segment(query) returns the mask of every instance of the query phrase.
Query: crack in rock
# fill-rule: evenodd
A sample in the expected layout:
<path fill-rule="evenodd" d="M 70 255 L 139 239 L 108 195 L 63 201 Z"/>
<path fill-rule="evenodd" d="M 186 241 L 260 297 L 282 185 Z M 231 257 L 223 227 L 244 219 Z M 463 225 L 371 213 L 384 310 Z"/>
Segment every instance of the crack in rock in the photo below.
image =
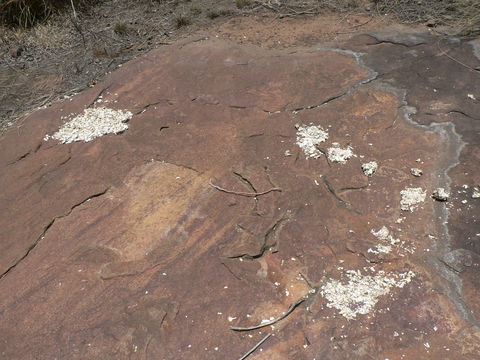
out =
<path fill-rule="evenodd" d="M 282 224 L 283 223 L 289 220 L 288 214 L 284 214 L 281 218 L 277 219 L 273 225 L 269 228 L 267 230 L 263 236 L 263 242 L 262 246 L 258 252 L 254 254 L 250 254 L 246 253 L 235 255 L 229 256 L 229 258 L 242 258 L 251 260 L 256 259 L 262 258 L 269 251 L 273 252 L 273 253 L 278 251 L 278 243 L 276 240 L 272 243 L 269 242 L 269 239 L 276 236 Z M 240 225 L 236 225 L 243 230 L 248 232 L 248 230 L 243 229 Z"/>
<path fill-rule="evenodd" d="M 345 91 L 337 95 L 333 96 L 318 104 L 300 107 L 290 110 L 291 112 L 295 114 L 301 111 L 311 109 L 319 108 L 325 106 L 350 94 L 359 88 L 370 83 L 371 83 L 379 78 L 379 74 L 368 67 L 362 62 L 361 58 L 363 54 L 348 50 L 344 50 L 335 48 L 317 47 L 316 49 L 318 50 L 333 51 L 353 56 L 358 66 L 368 72 L 369 76 L 365 78 L 360 80 L 346 89 Z"/>
<path fill-rule="evenodd" d="M 58 219 L 64 218 L 68 216 L 72 213 L 74 209 L 95 198 L 99 197 L 107 193 L 110 187 L 108 187 L 103 190 L 88 197 L 78 203 L 73 205 L 65 214 L 55 217 L 44 227 L 44 229 L 38 238 L 33 242 L 22 256 L 13 264 L 0 275 L 0 279 L 4 278 L 8 273 L 12 270 L 26 258 L 45 237 L 48 231 L 54 224 Z"/>
<path fill-rule="evenodd" d="M 9 167 L 9 165 L 13 165 L 22 160 L 26 158 L 30 155 L 35 153 L 39 150 L 42 145 L 42 142 L 41 142 L 33 149 L 31 149 L 19 157 L 15 160 L 7 164 Z"/>
<path fill-rule="evenodd" d="M 353 212 L 358 215 L 363 215 L 357 210 L 352 208 L 350 203 L 342 199 L 337 193 L 337 192 L 332 185 L 331 185 L 326 176 L 321 176 L 323 182 L 326 188 L 334 197 L 337 200 L 341 207 Z"/>

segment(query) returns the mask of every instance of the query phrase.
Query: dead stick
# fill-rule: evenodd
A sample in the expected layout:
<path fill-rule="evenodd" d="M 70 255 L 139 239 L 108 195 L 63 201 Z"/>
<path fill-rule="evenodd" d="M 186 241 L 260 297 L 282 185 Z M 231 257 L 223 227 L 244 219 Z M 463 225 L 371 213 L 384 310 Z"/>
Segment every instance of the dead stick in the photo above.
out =
<path fill-rule="evenodd" d="M 287 311 L 279 317 L 273 320 L 259 324 L 254 326 L 246 327 L 240 327 L 234 326 L 230 327 L 231 330 L 238 331 L 248 331 L 257 329 L 275 324 L 275 323 L 280 321 L 287 317 L 289 314 L 293 312 L 295 308 L 306 300 L 306 297 L 303 297 L 298 300 L 290 305 Z"/>
<path fill-rule="evenodd" d="M 267 335 L 251 349 L 240 358 L 239 359 L 239 360 L 243 360 L 245 359 L 261 346 L 272 334 L 267 334 Z"/>
<path fill-rule="evenodd" d="M 283 191 L 279 188 L 272 188 L 266 191 L 262 192 L 252 192 L 254 193 L 246 192 L 238 192 L 225 189 L 219 186 L 214 184 L 210 181 L 209 180 L 209 185 L 218 190 L 226 193 L 249 197 L 255 197 L 267 194 L 271 192 L 276 191 L 280 192 Z"/>
<path fill-rule="evenodd" d="M 74 0 L 71 0 L 71 4 L 73 12 L 73 15 L 76 20 L 77 18 L 77 16 L 73 1 Z"/>
<path fill-rule="evenodd" d="M 478 72 L 480 71 L 472 67 L 457 59 L 450 55 L 444 50 L 440 47 L 439 41 L 437 41 L 437 46 L 440 52 L 440 55 L 443 55 L 456 62 L 462 66 L 474 72 Z"/>

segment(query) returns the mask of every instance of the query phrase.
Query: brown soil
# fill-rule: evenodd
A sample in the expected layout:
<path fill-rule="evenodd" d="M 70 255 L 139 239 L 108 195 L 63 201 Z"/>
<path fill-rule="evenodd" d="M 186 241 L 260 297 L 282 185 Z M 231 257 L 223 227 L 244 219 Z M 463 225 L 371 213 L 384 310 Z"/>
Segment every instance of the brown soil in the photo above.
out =
<path fill-rule="evenodd" d="M 360 15 L 349 13 L 347 14 L 327 14 L 322 16 L 308 17 L 295 17 L 280 19 L 270 16 L 260 16 L 238 17 L 212 27 L 210 32 L 240 44 L 248 43 L 267 48 L 285 48 L 293 46 L 306 46 L 314 44 L 344 40 L 359 32 L 364 32 L 393 23 L 389 17 Z"/>

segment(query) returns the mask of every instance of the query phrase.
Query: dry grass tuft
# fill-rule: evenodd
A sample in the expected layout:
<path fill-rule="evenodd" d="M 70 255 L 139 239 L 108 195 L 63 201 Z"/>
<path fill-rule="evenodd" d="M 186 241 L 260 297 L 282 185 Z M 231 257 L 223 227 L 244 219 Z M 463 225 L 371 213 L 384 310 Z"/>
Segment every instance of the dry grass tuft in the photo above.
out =
<path fill-rule="evenodd" d="M 37 22 L 45 19 L 64 8 L 74 8 L 78 10 L 82 9 L 87 3 L 94 3 L 94 0 L 0 0 L 0 22 L 25 28 L 33 25 Z"/>
<path fill-rule="evenodd" d="M 451 26 L 458 29 L 458 35 L 471 35 L 480 34 L 480 1 L 476 0 L 376 0 L 376 7 L 380 12 L 394 14 L 401 22 L 408 23 L 422 23 L 427 22 L 432 26 L 444 25 Z"/>
<path fill-rule="evenodd" d="M 181 14 L 182 15 L 178 15 L 175 19 L 175 25 L 177 29 L 187 26 L 191 24 L 191 20 L 188 16 Z"/>

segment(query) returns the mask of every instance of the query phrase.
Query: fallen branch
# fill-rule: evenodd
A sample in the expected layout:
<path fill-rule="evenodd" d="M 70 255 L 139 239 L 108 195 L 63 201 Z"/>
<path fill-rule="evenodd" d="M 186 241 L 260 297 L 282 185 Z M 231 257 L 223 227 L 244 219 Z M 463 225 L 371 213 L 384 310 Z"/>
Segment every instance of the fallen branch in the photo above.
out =
<path fill-rule="evenodd" d="M 267 335 L 251 349 L 240 358 L 239 359 L 239 360 L 243 360 L 245 359 L 261 346 L 272 334 L 267 334 Z"/>
<path fill-rule="evenodd" d="M 303 297 L 298 300 L 290 305 L 287 311 L 279 317 L 273 320 L 256 325 L 247 327 L 232 326 L 230 329 L 236 331 L 248 331 L 253 330 L 272 325 L 284 319 L 285 318 L 294 311 L 296 307 L 297 307 L 307 299 L 307 297 Z"/>
<path fill-rule="evenodd" d="M 71 6 L 73 11 L 73 15 L 75 19 L 77 19 L 77 15 L 74 5 L 73 0 L 71 0 Z"/>
<path fill-rule="evenodd" d="M 209 181 L 209 185 L 218 190 L 226 193 L 249 197 L 255 197 L 267 194 L 271 192 L 276 191 L 280 192 L 283 191 L 279 188 L 272 188 L 263 192 L 239 192 L 228 190 L 212 183 L 213 182 Z"/>
<path fill-rule="evenodd" d="M 437 46 L 440 52 L 440 55 L 444 55 L 445 56 L 451 60 L 470 70 L 471 71 L 475 72 L 479 72 L 480 70 L 479 70 L 468 65 L 461 61 L 450 55 L 444 50 L 440 47 L 440 40 L 437 41 Z"/>

